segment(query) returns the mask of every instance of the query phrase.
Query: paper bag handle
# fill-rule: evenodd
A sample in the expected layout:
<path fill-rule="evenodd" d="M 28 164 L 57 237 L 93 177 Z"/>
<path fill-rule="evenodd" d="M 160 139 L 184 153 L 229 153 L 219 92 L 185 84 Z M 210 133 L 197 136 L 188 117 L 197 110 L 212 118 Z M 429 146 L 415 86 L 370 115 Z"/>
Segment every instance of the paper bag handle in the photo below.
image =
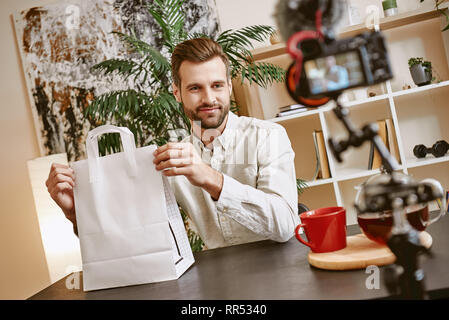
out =
<path fill-rule="evenodd" d="M 90 184 L 99 180 L 98 172 L 99 162 L 99 158 L 98 137 L 107 133 L 119 133 L 122 143 L 126 159 L 130 170 L 129 172 L 130 176 L 137 176 L 137 167 L 135 157 L 135 152 L 136 148 L 133 134 L 127 127 L 119 127 L 111 125 L 102 125 L 88 132 L 86 144 L 89 172 L 89 176 Z"/>

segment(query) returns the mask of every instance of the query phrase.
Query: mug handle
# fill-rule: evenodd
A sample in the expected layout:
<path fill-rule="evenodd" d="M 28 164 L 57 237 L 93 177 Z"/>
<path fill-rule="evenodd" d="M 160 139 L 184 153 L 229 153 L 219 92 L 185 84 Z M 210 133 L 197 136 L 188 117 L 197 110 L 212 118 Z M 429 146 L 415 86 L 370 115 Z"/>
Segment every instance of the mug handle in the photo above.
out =
<path fill-rule="evenodd" d="M 429 178 L 421 181 L 421 183 L 432 185 L 431 186 L 435 194 L 441 194 L 441 196 L 437 201 L 438 206 L 440 207 L 440 211 L 438 215 L 432 219 L 428 220 L 430 221 L 423 222 L 426 227 L 433 223 L 437 221 L 443 216 L 445 215 L 447 209 L 446 206 L 447 206 L 446 201 L 446 196 L 443 189 L 442 185 L 436 180 L 431 178 Z"/>
<path fill-rule="evenodd" d="M 298 241 L 311 248 L 312 248 L 312 244 L 303 240 L 300 235 L 299 232 L 299 231 L 302 226 L 304 229 L 305 225 L 306 224 L 299 224 L 295 229 L 295 235 Z"/>

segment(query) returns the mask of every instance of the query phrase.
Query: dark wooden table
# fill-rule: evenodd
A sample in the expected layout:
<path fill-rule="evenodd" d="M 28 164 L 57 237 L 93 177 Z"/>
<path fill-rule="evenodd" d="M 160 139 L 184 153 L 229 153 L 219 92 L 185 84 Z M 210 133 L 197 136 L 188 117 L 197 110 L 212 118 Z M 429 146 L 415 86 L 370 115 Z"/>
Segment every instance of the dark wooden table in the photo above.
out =
<path fill-rule="evenodd" d="M 284 244 L 271 241 L 264 241 L 205 251 L 195 254 L 196 261 L 192 267 L 177 280 L 141 285 L 88 292 L 83 292 L 81 283 L 81 289 L 68 289 L 66 285 L 66 277 L 31 297 L 30 299 L 85 299 L 89 300 L 104 299 L 170 299 L 195 300 L 199 299 L 224 300 L 332 299 L 365 299 L 388 298 L 389 294 L 383 280 L 383 267 L 380 268 L 380 289 L 368 289 L 366 285 L 367 278 L 372 275 L 365 270 L 339 271 L 321 270 L 310 266 L 307 260 L 308 248 L 293 238 Z M 449 216 L 445 216 L 426 230 L 433 236 L 432 257 L 420 256 L 420 263 L 426 275 L 425 284 L 431 298 L 449 297 L 449 273 L 447 272 L 449 264 Z M 360 233 L 358 226 L 348 226 L 348 234 Z M 67 276 L 73 278 L 74 274 Z"/>

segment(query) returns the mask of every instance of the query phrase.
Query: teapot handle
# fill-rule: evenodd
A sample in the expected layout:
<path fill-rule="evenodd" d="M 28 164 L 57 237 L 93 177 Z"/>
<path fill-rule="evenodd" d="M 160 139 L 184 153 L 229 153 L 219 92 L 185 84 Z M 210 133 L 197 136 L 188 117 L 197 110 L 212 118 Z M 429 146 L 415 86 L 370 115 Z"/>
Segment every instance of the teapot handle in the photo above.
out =
<path fill-rule="evenodd" d="M 423 222 L 426 227 L 431 224 L 437 221 L 443 216 L 445 215 L 447 208 L 447 201 L 446 199 L 444 190 L 441 184 L 437 180 L 430 178 L 421 181 L 421 183 L 430 185 L 432 189 L 432 193 L 438 197 L 439 198 L 441 198 L 441 201 L 437 200 L 438 205 L 440 209 L 440 211 L 438 215 L 432 219 L 430 219 L 427 221 L 423 221 Z"/>

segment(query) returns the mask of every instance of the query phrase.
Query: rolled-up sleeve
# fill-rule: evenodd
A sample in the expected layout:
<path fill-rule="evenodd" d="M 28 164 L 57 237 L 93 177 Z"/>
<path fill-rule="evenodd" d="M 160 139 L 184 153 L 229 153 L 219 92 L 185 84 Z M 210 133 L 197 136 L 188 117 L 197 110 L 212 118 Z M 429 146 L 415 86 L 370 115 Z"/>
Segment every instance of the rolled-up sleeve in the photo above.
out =
<path fill-rule="evenodd" d="M 224 174 L 223 187 L 219 198 L 216 203 L 218 213 L 226 215 L 255 233 L 272 240 L 282 242 L 289 240 L 294 234 L 295 227 L 299 224 L 298 209 L 298 196 L 296 186 L 296 177 L 294 163 L 294 152 L 286 132 L 282 126 L 275 124 L 271 128 L 258 131 L 257 146 L 254 151 L 257 159 L 257 179 L 255 187 L 241 183 L 228 175 Z"/>

